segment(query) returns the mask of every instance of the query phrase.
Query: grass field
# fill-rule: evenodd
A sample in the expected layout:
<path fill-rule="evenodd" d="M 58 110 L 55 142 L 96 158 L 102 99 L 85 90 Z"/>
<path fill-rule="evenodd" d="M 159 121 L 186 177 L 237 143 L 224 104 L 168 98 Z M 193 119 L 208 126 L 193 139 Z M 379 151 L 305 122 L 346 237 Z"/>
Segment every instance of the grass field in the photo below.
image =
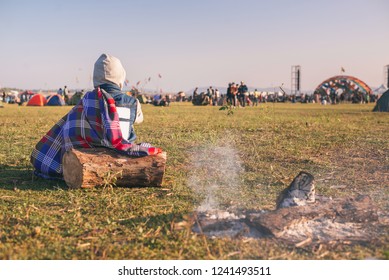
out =
<path fill-rule="evenodd" d="M 33 176 L 29 158 L 33 147 L 55 122 L 68 112 L 71 107 L 25 107 L 6 104 L 0 111 L 0 259 L 342 259 L 389 258 L 389 231 L 387 226 L 376 240 L 358 245 L 335 242 L 318 247 L 299 248 L 271 239 L 247 239 L 209 238 L 193 233 L 185 222 L 204 200 L 208 186 L 218 183 L 207 168 L 198 168 L 199 160 L 206 166 L 210 162 L 217 170 L 218 158 L 236 160 L 236 176 L 227 189 L 216 190 L 214 194 L 220 206 L 234 206 L 245 209 L 274 209 L 276 197 L 302 169 L 312 173 L 316 178 L 317 193 L 334 197 L 341 197 L 358 194 L 370 195 L 383 217 L 389 214 L 389 113 L 371 113 L 373 105 L 348 104 L 333 106 L 322 106 L 318 104 L 262 104 L 258 107 L 237 109 L 230 115 L 216 107 L 195 107 L 188 103 L 175 104 L 167 108 L 143 105 L 145 122 L 135 127 L 139 142 L 149 142 L 169 153 L 165 176 L 162 188 L 121 188 L 109 186 L 85 190 L 69 190 L 64 182 L 43 180 Z"/>

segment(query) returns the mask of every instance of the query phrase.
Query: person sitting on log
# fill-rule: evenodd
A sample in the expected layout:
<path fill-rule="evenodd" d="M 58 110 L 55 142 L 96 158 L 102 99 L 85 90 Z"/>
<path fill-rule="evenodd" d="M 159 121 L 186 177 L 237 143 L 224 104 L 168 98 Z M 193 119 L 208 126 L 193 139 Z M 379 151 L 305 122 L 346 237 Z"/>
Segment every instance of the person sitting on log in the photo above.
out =
<path fill-rule="evenodd" d="M 145 156 L 158 154 L 163 151 L 159 148 L 153 147 L 149 143 L 133 144 L 136 137 L 132 124 L 143 121 L 143 116 L 139 102 L 136 98 L 126 95 L 121 92 L 125 79 L 126 73 L 119 59 L 108 54 L 102 54 L 96 62 L 94 66 L 93 80 L 95 89 L 85 94 L 84 96 L 72 110 L 55 124 L 49 131 L 36 145 L 31 154 L 31 162 L 35 169 L 34 173 L 41 177 L 50 179 L 63 178 L 63 172 L 62 159 L 65 152 L 73 148 L 87 148 L 104 147 L 129 156 Z M 120 121 L 117 107 L 125 107 L 130 109 L 128 138 L 124 138 L 120 125 Z"/>

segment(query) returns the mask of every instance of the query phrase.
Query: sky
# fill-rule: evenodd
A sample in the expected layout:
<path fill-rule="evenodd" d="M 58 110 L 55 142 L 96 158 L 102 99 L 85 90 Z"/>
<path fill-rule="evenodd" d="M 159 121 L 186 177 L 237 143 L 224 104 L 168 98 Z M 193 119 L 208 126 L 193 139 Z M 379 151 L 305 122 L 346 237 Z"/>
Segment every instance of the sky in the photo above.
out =
<path fill-rule="evenodd" d="M 102 53 L 108 53 L 120 59 L 127 73 L 129 87 L 140 81 L 140 87 L 171 92 L 188 91 L 198 86 L 226 87 L 228 83 L 244 81 L 247 85 L 255 87 L 291 87 L 291 66 L 301 65 L 301 91 L 315 89 L 324 79 L 341 74 L 341 66 L 346 70 L 344 74 L 357 77 L 373 88 L 384 83 L 384 66 L 389 64 L 389 0 L 343 0 L 275 0 L 271 1 L 253 0 L 191 0 L 129 0 L 91 1 L 87 0 L 45 1 L 0 0 L 0 87 L 14 87 L 24 89 L 57 89 L 66 85 L 70 88 L 92 88 L 93 64 Z"/>

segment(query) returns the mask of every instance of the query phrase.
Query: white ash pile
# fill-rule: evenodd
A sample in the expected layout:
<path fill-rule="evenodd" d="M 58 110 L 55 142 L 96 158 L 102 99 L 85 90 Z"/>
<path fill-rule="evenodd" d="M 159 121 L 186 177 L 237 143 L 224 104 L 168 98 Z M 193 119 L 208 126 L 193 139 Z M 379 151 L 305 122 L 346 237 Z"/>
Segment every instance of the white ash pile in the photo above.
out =
<path fill-rule="evenodd" d="M 263 237 L 259 231 L 255 228 L 249 226 L 246 222 L 246 215 L 242 213 L 234 213 L 222 210 L 211 210 L 213 211 L 197 212 L 196 215 L 195 223 L 192 229 L 195 233 L 204 234 L 210 237 L 228 237 L 232 238 L 245 237 L 250 238 L 248 237 L 256 238 Z"/>
<path fill-rule="evenodd" d="M 378 216 L 378 211 L 369 196 L 359 195 L 352 197 L 332 199 L 315 195 L 314 177 L 310 174 L 301 171 L 288 188 L 283 191 L 279 197 L 276 210 L 270 211 L 232 211 L 220 210 L 198 211 L 192 230 L 197 233 L 212 237 L 245 238 L 273 238 L 300 246 L 306 246 L 313 244 L 335 242 L 357 243 L 371 241 L 378 237 L 383 226 L 388 228 L 388 224 L 381 223 Z"/>

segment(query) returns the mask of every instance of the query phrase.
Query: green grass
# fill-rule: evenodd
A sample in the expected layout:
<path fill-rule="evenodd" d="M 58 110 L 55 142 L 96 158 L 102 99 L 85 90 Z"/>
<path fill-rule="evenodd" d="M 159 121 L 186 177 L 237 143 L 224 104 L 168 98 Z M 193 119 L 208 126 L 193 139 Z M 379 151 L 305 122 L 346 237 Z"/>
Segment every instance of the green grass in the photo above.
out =
<path fill-rule="evenodd" d="M 316 248 L 302 249 L 270 239 L 212 239 L 193 233 L 185 224 L 204 196 L 190 180 L 193 176 L 196 154 L 208 152 L 211 158 L 216 147 L 229 152 L 233 149 L 239 157 L 243 171 L 238 176 L 235 190 L 217 192 L 219 204 L 249 209 L 274 209 L 276 197 L 302 169 L 315 175 L 318 193 L 334 197 L 358 194 L 369 194 L 384 216 L 388 214 L 389 182 L 389 114 L 371 112 L 373 105 L 361 105 L 349 104 L 334 106 L 322 106 L 318 104 L 268 104 L 253 108 L 236 109 L 232 115 L 227 116 L 227 111 L 219 111 L 217 107 L 195 107 L 188 103 L 174 104 L 167 108 L 144 105 L 145 122 L 135 127 L 139 141 L 149 142 L 165 150 L 169 154 L 163 186 L 159 188 L 99 188 L 84 190 L 69 190 L 64 182 L 43 180 L 33 176 L 29 158 L 33 147 L 55 122 L 68 112 L 71 107 L 22 107 L 15 105 L 5 105 L 0 112 L 0 259 L 341 259 L 388 258 L 389 244 L 388 227 L 383 227 L 383 235 L 367 244 L 353 245 L 337 243 Z M 214 179 L 211 170 L 200 171 L 206 173 L 200 182 L 207 184 Z M 330 188 L 344 184 L 347 188 Z M 181 230 L 176 226 L 183 221 Z"/>

